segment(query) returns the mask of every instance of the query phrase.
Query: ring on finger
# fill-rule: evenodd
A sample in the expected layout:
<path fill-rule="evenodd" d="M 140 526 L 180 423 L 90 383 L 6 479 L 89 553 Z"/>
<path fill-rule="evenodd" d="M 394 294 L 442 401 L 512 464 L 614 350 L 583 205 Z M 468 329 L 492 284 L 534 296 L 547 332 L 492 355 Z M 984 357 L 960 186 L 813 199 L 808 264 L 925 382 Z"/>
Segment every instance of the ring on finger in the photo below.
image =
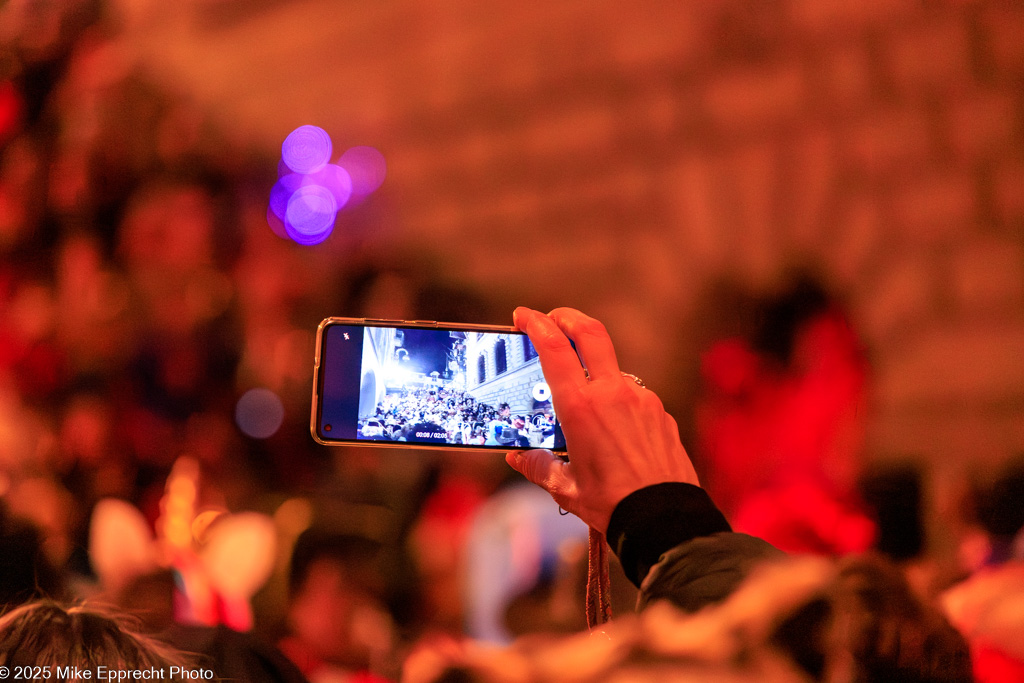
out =
<path fill-rule="evenodd" d="M 626 378 L 630 379 L 641 388 L 646 388 L 645 382 L 640 378 L 634 374 L 625 372 L 621 372 L 621 375 Z"/>

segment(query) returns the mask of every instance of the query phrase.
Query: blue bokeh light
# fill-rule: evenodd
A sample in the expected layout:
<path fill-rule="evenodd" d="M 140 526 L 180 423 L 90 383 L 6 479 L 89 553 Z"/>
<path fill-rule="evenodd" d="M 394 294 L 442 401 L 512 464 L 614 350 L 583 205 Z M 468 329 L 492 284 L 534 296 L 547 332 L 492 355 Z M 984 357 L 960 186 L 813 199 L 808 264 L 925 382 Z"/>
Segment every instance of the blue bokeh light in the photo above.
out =
<path fill-rule="evenodd" d="M 284 420 L 284 408 L 281 399 L 271 390 L 263 388 L 254 388 L 244 393 L 237 402 L 235 412 L 236 423 L 242 432 L 253 438 L 262 439 L 268 438 L 277 432 Z"/>
<path fill-rule="evenodd" d="M 282 145 L 282 160 L 294 172 L 304 174 L 313 173 L 320 170 L 329 162 L 332 151 L 332 144 L 330 136 L 321 128 L 311 125 L 303 125 L 291 132 L 287 137 Z"/>
<path fill-rule="evenodd" d="M 304 177 L 303 175 L 295 173 L 290 173 L 283 176 L 275 183 L 270 192 L 269 205 L 272 212 L 279 218 L 284 220 L 288 203 L 294 192 L 302 186 Z"/>

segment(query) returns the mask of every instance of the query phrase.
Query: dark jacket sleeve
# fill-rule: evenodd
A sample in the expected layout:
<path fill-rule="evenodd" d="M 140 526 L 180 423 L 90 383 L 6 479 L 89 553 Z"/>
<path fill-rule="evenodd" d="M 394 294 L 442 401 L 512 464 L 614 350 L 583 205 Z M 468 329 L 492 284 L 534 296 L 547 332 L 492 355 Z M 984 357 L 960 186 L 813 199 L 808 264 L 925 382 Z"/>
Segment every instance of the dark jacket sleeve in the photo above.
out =
<path fill-rule="evenodd" d="M 632 493 L 621 501 L 613 512 L 606 535 L 610 546 L 619 558 L 627 577 L 641 589 L 639 607 L 657 599 L 668 599 L 682 609 L 692 611 L 725 598 L 741 583 L 753 566 L 763 560 L 783 555 L 780 551 L 761 539 L 732 532 L 731 527 L 703 489 L 689 484 L 671 482 L 650 486 Z"/>

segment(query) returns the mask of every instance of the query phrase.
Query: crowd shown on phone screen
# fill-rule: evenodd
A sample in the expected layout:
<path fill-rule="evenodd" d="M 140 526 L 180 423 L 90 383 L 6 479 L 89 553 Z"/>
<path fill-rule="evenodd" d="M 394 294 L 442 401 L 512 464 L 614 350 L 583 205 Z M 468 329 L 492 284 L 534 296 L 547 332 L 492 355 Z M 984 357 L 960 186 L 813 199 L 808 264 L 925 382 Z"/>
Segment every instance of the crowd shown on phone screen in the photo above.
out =
<path fill-rule="evenodd" d="M 495 407 L 478 401 L 466 391 L 452 388 L 437 387 L 405 389 L 387 394 L 377 405 L 374 416 L 359 420 L 359 437 L 372 440 L 440 442 L 463 445 L 512 446 L 524 448 L 549 448 L 554 445 L 555 429 L 554 415 L 549 402 L 533 411 L 531 415 L 512 415 L 510 406 L 504 402 Z"/>
<path fill-rule="evenodd" d="M 675 660 L 704 672 L 735 670 L 733 680 L 808 680 L 823 649 L 799 646 L 800 633 L 821 633 L 854 648 L 877 640 L 820 620 L 830 610 L 856 603 L 864 622 L 939 638 L 919 650 L 939 653 L 956 638 L 909 598 L 942 610 L 969 640 L 979 681 L 1011 680 L 1023 663 L 1021 467 L 1015 463 L 964 482 L 957 566 L 936 564 L 924 530 L 927 474 L 918 467 L 868 469 L 858 454 L 827 452 L 843 478 L 825 478 L 815 448 L 857 422 L 866 362 L 834 301 L 814 287 L 752 294 L 751 322 L 708 342 L 692 401 L 691 450 L 703 459 L 712 496 L 736 525 L 802 557 L 846 557 L 837 564 L 795 559 L 788 571 L 755 574 L 749 587 L 702 617 L 650 610 L 619 632 L 632 645 L 598 660 L 585 641 L 555 637 L 583 631 L 588 529 L 492 453 L 317 447 L 308 434 L 313 337 L 321 318 L 336 315 L 509 324 L 510 306 L 447 282 L 424 254 L 373 247 L 366 227 L 380 225 L 386 195 L 339 214 L 345 228 L 314 250 L 287 243 L 267 229 L 266 203 L 277 165 L 224 135 L 194 103 L 149 80 L 117 50 L 117 28 L 104 21 L 101 3 L 78 1 L 38 7 L 56 17 L 48 34 L 26 15 L 9 31 L 0 78 L 0 608 L 0 632 L 84 619 L 65 605 L 104 603 L 136 618 L 115 642 L 144 656 L 165 657 L 158 640 L 206 657 L 218 676 L 240 680 L 396 680 L 411 651 L 413 676 L 430 681 L 456 668 L 485 680 L 500 680 L 524 661 L 554 662 L 545 680 L 602 680 L 612 665 L 643 673 Z M 462 444 L 544 447 L 554 438 L 551 407 L 523 411 L 478 402 L 460 390 L 419 388 L 389 395 L 362 426 L 362 438 L 399 440 L 420 423 Z M 266 439 L 249 436 L 236 423 L 239 397 L 255 387 L 270 389 L 283 407 L 284 420 Z M 616 614 L 630 614 L 638 593 L 613 561 L 611 583 Z M 539 632 L 547 635 L 486 656 L 462 640 L 473 636 L 503 643 Z M 780 445 L 763 458 L 749 453 L 750 439 Z M 767 331 L 790 340 L 783 350 L 763 342 Z M 783 412 L 799 416 L 805 431 L 788 429 Z M 19 610 L 44 594 L 60 602 Z M 112 629 L 105 615 L 88 623 Z"/>

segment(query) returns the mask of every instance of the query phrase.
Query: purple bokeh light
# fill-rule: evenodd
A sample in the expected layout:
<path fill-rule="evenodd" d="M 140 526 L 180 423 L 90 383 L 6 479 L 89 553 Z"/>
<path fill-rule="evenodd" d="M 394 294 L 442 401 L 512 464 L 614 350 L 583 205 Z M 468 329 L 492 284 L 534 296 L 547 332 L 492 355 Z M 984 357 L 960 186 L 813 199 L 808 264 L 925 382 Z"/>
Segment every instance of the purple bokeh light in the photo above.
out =
<path fill-rule="evenodd" d="M 282 239 L 290 239 L 282 217 L 276 215 L 272 208 L 268 207 L 266 214 L 268 225 L 273 233 L 278 237 Z"/>
<path fill-rule="evenodd" d="M 356 146 L 344 151 L 337 164 L 347 171 L 351 178 L 353 194 L 361 196 L 368 195 L 380 187 L 386 177 L 386 163 L 384 157 L 377 149 L 367 146 Z"/>
<path fill-rule="evenodd" d="M 282 145 L 282 160 L 292 171 L 302 174 L 313 173 L 320 170 L 329 162 L 332 151 L 332 144 L 330 136 L 321 128 L 311 125 L 304 125 L 297 128 L 289 134 Z"/>
<path fill-rule="evenodd" d="M 290 173 L 283 176 L 275 183 L 270 192 L 269 205 L 272 212 L 280 219 L 284 220 L 286 213 L 287 205 L 293 194 L 297 190 L 303 185 L 304 176 L 297 173 Z"/>
<path fill-rule="evenodd" d="M 305 176 L 302 185 L 314 184 L 328 189 L 334 197 L 338 210 L 342 209 L 349 200 L 353 192 L 353 182 L 351 177 L 345 169 L 335 164 L 327 164 L 320 170 Z"/>
<path fill-rule="evenodd" d="M 287 237 L 300 246 L 313 246 L 323 242 L 333 233 L 333 223 L 328 226 L 323 232 L 310 234 L 301 233 L 295 230 L 293 226 L 286 222 L 285 227 Z"/>
<path fill-rule="evenodd" d="M 284 222 L 287 233 L 295 242 L 305 245 L 317 244 L 325 240 L 333 229 L 338 207 L 334 196 L 330 190 L 319 185 L 309 184 L 301 187 L 293 193 L 287 204 Z"/>
<path fill-rule="evenodd" d="M 277 166 L 278 179 L 270 191 L 267 219 L 269 227 L 279 237 L 292 240 L 301 245 L 319 244 L 328 238 L 333 230 L 338 212 L 347 205 L 359 204 L 382 184 L 386 175 L 386 165 L 383 155 L 373 147 L 359 146 L 351 148 L 342 155 L 336 164 L 329 163 L 333 147 L 330 137 L 323 129 L 312 125 L 303 125 L 291 132 L 282 145 L 282 156 Z"/>

